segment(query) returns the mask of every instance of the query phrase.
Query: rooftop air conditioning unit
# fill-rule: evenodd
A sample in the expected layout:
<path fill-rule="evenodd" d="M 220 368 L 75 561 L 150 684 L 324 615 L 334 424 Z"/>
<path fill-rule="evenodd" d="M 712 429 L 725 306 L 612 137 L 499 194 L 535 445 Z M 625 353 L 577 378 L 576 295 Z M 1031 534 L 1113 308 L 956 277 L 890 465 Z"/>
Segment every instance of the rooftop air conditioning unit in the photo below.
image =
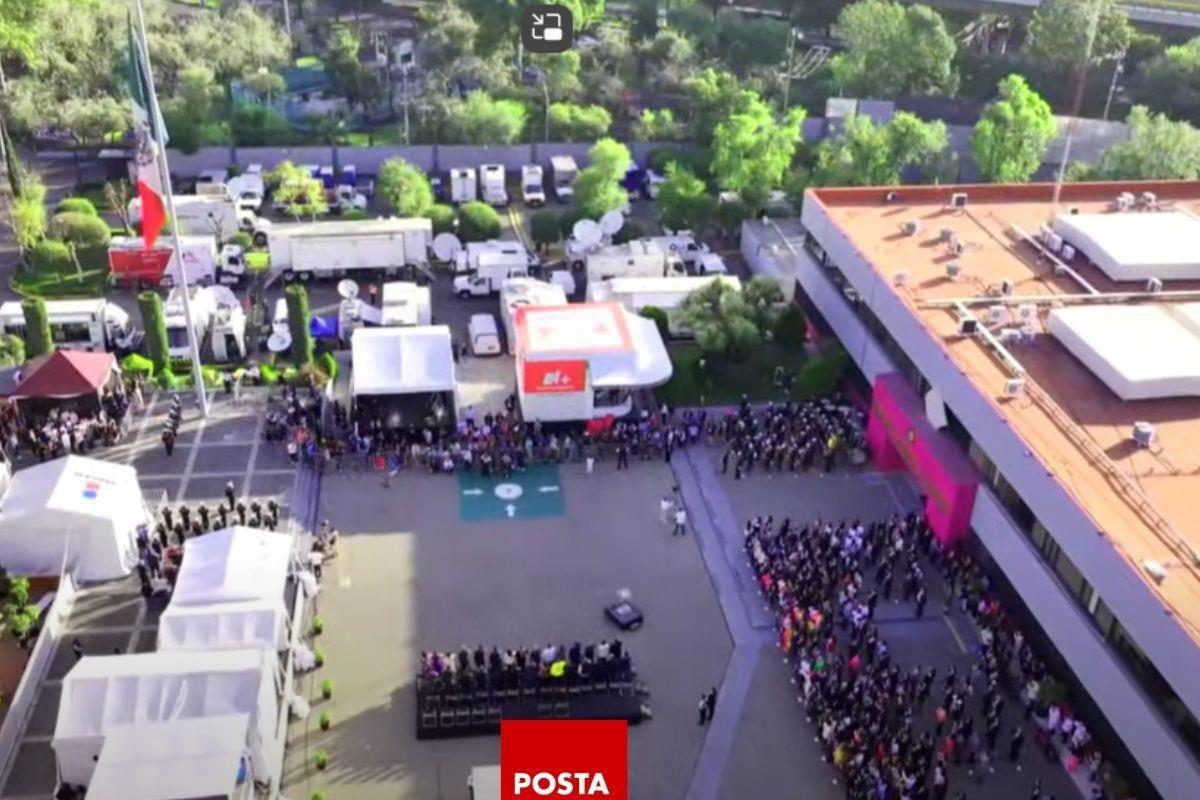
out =
<path fill-rule="evenodd" d="M 1015 290 L 1015 282 L 1010 279 L 1002 279 L 1000 287 L 1000 292 L 1002 296 L 1012 296 Z"/>
<path fill-rule="evenodd" d="M 1014 377 L 1006 380 L 1004 386 L 1004 397 L 1009 398 L 1016 398 L 1022 396 L 1025 390 L 1025 379 L 1021 377 Z"/>
<path fill-rule="evenodd" d="M 1143 568 L 1154 580 L 1158 584 L 1162 584 L 1166 577 L 1167 573 L 1165 566 L 1161 563 L 1157 561 L 1149 559 L 1145 559 L 1142 563 Z"/>
<path fill-rule="evenodd" d="M 1000 324 L 1007 321 L 1008 317 L 1008 312 L 1006 307 L 1001 304 L 988 306 L 987 313 L 987 318 L 989 323 L 994 324 Z"/>
<path fill-rule="evenodd" d="M 965 251 L 966 248 L 965 243 L 956 239 L 950 243 L 950 250 L 956 255 L 962 255 Z"/>
<path fill-rule="evenodd" d="M 1063 240 L 1061 236 L 1055 233 L 1051 232 L 1047 237 L 1045 244 L 1046 246 L 1051 252 L 1058 253 L 1061 249 L 1063 245 Z"/>
<path fill-rule="evenodd" d="M 968 194 L 964 192 L 958 192 L 950 194 L 950 203 L 952 207 L 959 209 L 966 208 L 968 201 Z"/>
<path fill-rule="evenodd" d="M 1074 259 L 1076 254 L 1076 250 L 1073 246 L 1063 243 L 1060 254 L 1063 260 L 1068 262 Z"/>
<path fill-rule="evenodd" d="M 976 334 L 978 330 L 978 320 L 972 316 L 964 316 L 959 319 L 959 333 L 964 336 L 971 336 Z"/>
<path fill-rule="evenodd" d="M 940 229 L 939 234 L 939 240 L 943 243 L 950 243 L 956 240 L 955 232 L 953 228 L 945 227 Z"/>
<path fill-rule="evenodd" d="M 946 264 L 945 271 L 948 278 L 955 281 L 962 271 L 962 267 L 960 263 L 952 261 Z"/>
<path fill-rule="evenodd" d="M 1001 344 L 1006 345 L 1011 345 L 1019 343 L 1022 337 L 1021 329 L 1012 327 L 1006 327 L 999 330 L 998 338 Z"/>
<path fill-rule="evenodd" d="M 1152 423 L 1144 421 L 1138 421 L 1134 423 L 1132 437 L 1134 442 L 1140 447 L 1147 448 L 1153 446 L 1156 438 L 1156 429 Z"/>
<path fill-rule="evenodd" d="M 902 228 L 904 234 L 908 236 L 914 236 L 920 231 L 920 222 L 917 220 L 910 220 L 903 223 Z"/>
<path fill-rule="evenodd" d="M 1030 322 L 1036 319 L 1037 315 L 1037 306 L 1034 304 L 1021 304 L 1017 306 L 1017 315 L 1018 319 L 1024 322 Z"/>
<path fill-rule="evenodd" d="M 893 275 L 893 284 L 898 287 L 902 287 L 908 284 L 908 272 L 901 270 L 895 272 Z"/>
<path fill-rule="evenodd" d="M 1163 289 L 1163 282 L 1160 278 L 1152 277 L 1146 281 L 1146 291 L 1150 293 L 1160 293 Z"/>
<path fill-rule="evenodd" d="M 1147 209 L 1153 209 L 1157 204 L 1157 197 L 1155 193 L 1147 191 L 1142 193 L 1139 198 L 1139 203 L 1142 208 Z"/>

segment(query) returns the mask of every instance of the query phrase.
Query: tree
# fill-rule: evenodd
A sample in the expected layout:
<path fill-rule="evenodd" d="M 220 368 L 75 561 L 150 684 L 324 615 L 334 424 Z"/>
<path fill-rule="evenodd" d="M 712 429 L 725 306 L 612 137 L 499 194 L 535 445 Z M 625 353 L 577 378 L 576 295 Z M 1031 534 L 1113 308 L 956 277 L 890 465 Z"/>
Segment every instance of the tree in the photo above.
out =
<path fill-rule="evenodd" d="M 795 305 L 789 305 L 779 313 L 773 328 L 773 340 L 782 347 L 793 350 L 797 350 L 803 346 L 807 338 L 807 323 L 802 311 Z"/>
<path fill-rule="evenodd" d="M 732 115 L 749 111 L 755 102 L 761 100 L 755 92 L 742 88 L 742 83 L 734 74 L 709 68 L 685 81 L 684 92 L 687 105 L 691 112 L 690 123 L 692 138 L 699 146 L 711 143 L 717 125 Z"/>
<path fill-rule="evenodd" d="M 669 109 L 644 109 L 634 126 L 635 138 L 642 141 L 651 141 L 658 142 L 675 141 L 683 138 L 685 133 L 684 125 L 676 119 L 673 111 Z"/>
<path fill-rule="evenodd" d="M 948 146 L 946 127 L 942 122 L 926 122 L 907 112 L 897 112 L 890 123 L 878 126 L 866 115 L 851 115 L 846 118 L 841 135 L 823 140 L 818 148 L 814 179 L 816 185 L 877 186 L 898 185 L 906 168 L 925 166 Z"/>
<path fill-rule="evenodd" d="M 747 313 L 761 335 L 765 336 L 774 329 L 779 313 L 779 305 L 784 300 L 778 281 L 762 275 L 753 277 L 743 288 L 742 296 L 747 308 Z"/>
<path fill-rule="evenodd" d="M 534 213 L 531 218 L 531 236 L 539 251 L 559 241 L 561 237 L 558 214 L 548 209 L 543 209 Z"/>
<path fill-rule="evenodd" d="M 1200 177 L 1200 131 L 1185 122 L 1173 121 L 1163 114 L 1152 114 L 1145 106 L 1134 106 L 1126 121 L 1130 128 L 1129 140 L 1112 146 L 1102 156 L 1099 162 L 1093 169 L 1078 171 L 1072 176 L 1098 180 L 1164 180 L 1179 179 L 1194 180 Z"/>
<path fill-rule="evenodd" d="M 380 167 L 376 181 L 376 191 L 392 212 L 401 217 L 424 217 L 434 203 L 434 195 L 428 178 L 423 171 L 401 158 L 386 159 Z"/>
<path fill-rule="evenodd" d="M 274 96 L 283 93 L 286 89 L 286 80 L 279 74 L 271 71 L 265 67 L 260 68 L 242 77 L 242 85 L 248 90 L 254 93 L 261 100 L 269 104 Z"/>
<path fill-rule="evenodd" d="M 571 142 L 580 142 L 593 141 L 606 134 L 611 126 L 612 120 L 610 113 L 601 106 L 582 106 L 570 103 L 561 102 L 551 104 L 549 112 L 550 137 L 552 141 Z"/>
<path fill-rule="evenodd" d="M 285 118 L 271 107 L 252 104 L 239 103 L 233 109 L 230 127 L 233 140 L 236 145 L 245 147 L 275 145 L 286 145 L 292 138 L 292 128 Z"/>
<path fill-rule="evenodd" d="M 757 209 L 763 206 L 770 191 L 779 187 L 790 166 L 800 140 L 805 112 L 802 108 L 793 109 L 782 123 L 776 122 L 771 108 L 757 98 L 742 112 L 734 113 L 718 125 L 714 134 L 712 171 L 720 189 L 739 193 L 753 209 Z"/>
<path fill-rule="evenodd" d="M 662 308 L 651 305 L 642 307 L 638 312 L 639 316 L 653 321 L 658 331 L 660 336 L 664 342 L 668 341 L 670 337 L 670 329 L 669 318 L 666 312 Z"/>
<path fill-rule="evenodd" d="M 130 183 L 123 178 L 116 181 L 105 182 L 103 190 L 105 201 L 109 210 L 119 218 L 125 231 L 131 231 L 132 227 L 128 209 L 132 198 L 132 191 Z"/>
<path fill-rule="evenodd" d="M 328 212 L 328 205 L 323 184 L 319 179 L 314 177 L 304 168 L 285 160 L 269 173 L 269 178 L 274 187 L 274 199 L 284 205 L 286 212 L 298 220 L 306 216 L 314 218 Z"/>
<path fill-rule="evenodd" d="M 9 217 L 8 221 L 18 245 L 23 252 L 32 247 L 45 236 L 47 229 L 47 217 L 45 204 L 46 187 L 36 175 L 26 175 L 21 184 L 22 192 L 11 200 L 8 207 Z"/>
<path fill-rule="evenodd" d="M 1115 58 L 1128 47 L 1133 32 L 1126 13 L 1116 5 L 1115 0 L 1044 0 L 1034 11 L 1027 28 L 1025 53 L 1058 71 L 1068 73 L 1067 77 L 1079 78 L 1079 74 L 1085 67 Z"/>
<path fill-rule="evenodd" d="M 973 157 L 983 177 L 988 181 L 1004 183 L 1026 183 L 1037 170 L 1056 131 L 1056 125 L 1050 105 L 1030 87 L 1022 76 L 1013 73 L 999 83 L 1000 98 L 988 105 L 974 130 L 971 144 Z"/>
<path fill-rule="evenodd" d="M 433 231 L 434 235 L 445 232 L 454 232 L 456 225 L 456 216 L 455 211 L 451 206 L 443 204 L 435 204 L 428 210 L 427 214 L 432 223 Z"/>
<path fill-rule="evenodd" d="M 1177 119 L 1182 119 L 1200 125 L 1200 35 L 1184 44 L 1170 47 L 1141 67 L 1140 74 L 1133 87 L 1134 94 L 1142 102 L 1156 110 L 1164 112 Z"/>
<path fill-rule="evenodd" d="M 525 128 L 529 110 L 521 103 L 514 100 L 498 100 L 481 91 L 472 91 L 463 99 L 452 100 L 447 106 L 446 129 L 450 140 L 470 144 L 508 144 L 519 140 Z"/>
<path fill-rule="evenodd" d="M 311 331 L 311 316 L 307 294 L 305 287 L 293 284 L 285 289 L 285 293 L 288 316 L 288 325 L 291 336 L 290 354 L 293 362 L 297 368 L 303 368 L 312 364 L 314 346 Z"/>
<path fill-rule="evenodd" d="M 665 180 L 660 184 L 657 202 L 662 224 L 666 228 L 672 230 L 690 229 L 698 234 L 706 228 L 712 217 L 715 210 L 715 203 L 703 181 L 686 169 L 673 162 L 667 165 Z"/>
<path fill-rule="evenodd" d="M 754 69 L 777 66 L 785 60 L 791 27 L 788 22 L 764 17 L 751 18 L 736 14 L 724 14 L 717 28 L 717 46 L 722 59 L 737 74 L 746 75 Z"/>
<path fill-rule="evenodd" d="M 649 76 L 657 87 L 664 91 L 673 93 L 679 90 L 693 73 L 698 59 L 695 45 L 691 39 L 681 31 L 670 28 L 662 28 L 649 40 L 642 43 L 637 50 L 640 61 L 640 73 L 643 78 Z"/>
<path fill-rule="evenodd" d="M 0 335 L 0 366 L 8 367 L 17 366 L 25 363 L 27 359 L 25 342 L 21 337 L 11 334 Z"/>
<path fill-rule="evenodd" d="M 924 5 L 905 6 L 894 0 L 860 0 L 847 6 L 838 17 L 835 31 L 847 48 L 831 60 L 830 65 L 835 82 L 843 91 L 862 97 L 889 97 L 901 94 L 953 94 L 959 84 L 954 65 L 958 45 L 937 12 Z"/>
<path fill-rule="evenodd" d="M 688 295 L 681 304 L 677 313 L 677 321 L 679 326 L 692 331 L 700 348 L 706 353 L 731 359 L 743 358 L 762 342 L 762 333 L 751 317 L 751 311 L 741 291 L 722 281 L 713 281 Z"/>
<path fill-rule="evenodd" d="M 726 236 L 736 238 L 740 233 L 742 223 L 751 216 L 752 211 L 742 199 L 738 198 L 726 201 L 722 201 L 717 204 L 715 216 L 717 225 Z"/>
<path fill-rule="evenodd" d="M 331 74 L 336 89 L 353 106 L 369 107 L 378 99 L 380 88 L 377 78 L 361 64 L 361 41 L 358 35 L 346 25 L 335 24 L 328 42 L 325 60 L 326 69 Z"/>
<path fill-rule="evenodd" d="M 583 217 L 597 219 L 606 212 L 622 208 L 629 201 L 626 191 L 620 184 L 632 163 L 632 158 L 626 146 L 612 139 L 607 138 L 599 141 L 589 150 L 589 166 L 579 172 L 574 185 L 574 205 Z"/>
<path fill-rule="evenodd" d="M 156 291 L 147 290 L 139 294 L 138 303 L 145 333 L 147 352 L 153 365 L 154 375 L 162 375 L 170 372 L 170 362 L 169 341 L 165 321 L 162 298 Z"/>
<path fill-rule="evenodd" d="M 498 213 L 489 205 L 480 201 L 474 201 L 464 204 L 459 211 L 459 230 L 461 238 L 466 242 L 491 240 L 499 237 L 501 230 L 501 221 Z"/>
<path fill-rule="evenodd" d="M 529 54 L 528 63 L 540 73 L 539 78 L 545 81 L 547 91 L 552 100 L 576 99 L 582 91 L 581 72 L 581 58 L 576 49 L 557 54 Z"/>
<path fill-rule="evenodd" d="M 21 303 L 25 325 L 26 347 L 28 358 L 34 358 L 52 352 L 55 348 L 49 322 L 45 301 L 41 298 L 26 298 Z"/>

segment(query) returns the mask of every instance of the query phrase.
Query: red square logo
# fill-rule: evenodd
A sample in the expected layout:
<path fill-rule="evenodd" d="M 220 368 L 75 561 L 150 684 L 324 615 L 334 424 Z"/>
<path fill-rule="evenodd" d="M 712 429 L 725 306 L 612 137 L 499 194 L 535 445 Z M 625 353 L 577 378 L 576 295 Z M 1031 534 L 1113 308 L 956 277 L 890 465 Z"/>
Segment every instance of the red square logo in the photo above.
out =
<path fill-rule="evenodd" d="M 627 722 L 622 720 L 576 721 L 505 720 L 501 724 L 501 800 L 537 800 L 544 797 L 563 800 L 628 800 Z"/>

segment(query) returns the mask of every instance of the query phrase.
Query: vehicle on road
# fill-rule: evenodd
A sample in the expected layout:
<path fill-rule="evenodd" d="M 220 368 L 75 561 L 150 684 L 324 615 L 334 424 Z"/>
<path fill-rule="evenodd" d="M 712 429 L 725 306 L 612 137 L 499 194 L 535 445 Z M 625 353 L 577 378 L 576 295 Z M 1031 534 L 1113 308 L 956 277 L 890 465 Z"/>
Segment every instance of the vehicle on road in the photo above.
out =
<path fill-rule="evenodd" d="M 531 266 L 536 266 L 537 262 L 525 249 L 521 243 L 514 241 L 489 240 L 485 242 L 472 242 L 459 252 L 456 261 L 456 275 L 453 286 L 456 295 L 463 299 L 473 296 L 486 296 L 499 291 L 505 280 L 520 277 L 527 277 Z"/>
<path fill-rule="evenodd" d="M 474 168 L 465 167 L 450 169 L 451 199 L 452 204 L 460 204 L 475 201 L 478 195 L 476 173 Z"/>
<path fill-rule="evenodd" d="M 184 276 L 189 285 L 210 285 L 214 283 L 236 284 L 246 276 L 245 252 L 241 246 L 225 245 L 218 250 L 214 236 L 180 236 L 180 247 L 184 267 L 182 277 L 171 237 L 160 237 L 153 247 L 146 249 L 142 237 L 116 237 L 111 240 L 108 252 L 110 272 L 116 284 L 137 287 L 155 286 L 169 288 L 177 285 Z"/>
<path fill-rule="evenodd" d="M 509 201 L 506 185 L 506 172 L 504 166 L 500 164 L 484 164 L 480 167 L 483 201 L 494 207 L 507 206 Z"/>
<path fill-rule="evenodd" d="M 209 356 L 215 363 L 242 359 L 246 356 L 245 345 L 246 314 L 235 294 L 225 286 L 189 287 L 189 306 L 202 360 Z M 184 311 L 183 295 L 184 287 L 180 286 L 172 289 L 164 306 L 169 352 L 172 357 L 191 358 L 187 321 Z"/>
<path fill-rule="evenodd" d="M 398 276 L 405 267 L 424 272 L 428 270 L 430 244 L 433 238 L 431 221 L 426 218 L 390 218 L 382 219 L 326 221 L 272 225 L 267 240 L 272 270 L 280 271 L 286 281 L 330 277 L 340 278 L 352 273 L 367 271 L 379 271 L 388 276 Z"/>
<path fill-rule="evenodd" d="M 623 277 L 658 277 L 687 276 L 687 271 L 681 257 L 649 239 L 637 239 L 624 244 L 604 246 L 586 256 L 587 279 L 589 283 Z"/>
<path fill-rule="evenodd" d="M 573 198 L 573 185 L 578 173 L 578 167 L 574 158 L 566 155 L 560 155 L 551 157 L 551 169 L 554 193 L 560 203 L 569 203 Z"/>
<path fill-rule="evenodd" d="M 495 317 L 491 314 L 475 314 L 470 317 L 468 329 L 472 354 L 476 356 L 488 356 L 499 355 L 502 351 Z"/>
<path fill-rule="evenodd" d="M 528 207 L 539 207 L 544 205 L 546 199 L 543 182 L 543 171 L 541 166 L 534 164 L 530 164 L 522 166 L 522 178 L 521 182 L 523 203 Z"/>

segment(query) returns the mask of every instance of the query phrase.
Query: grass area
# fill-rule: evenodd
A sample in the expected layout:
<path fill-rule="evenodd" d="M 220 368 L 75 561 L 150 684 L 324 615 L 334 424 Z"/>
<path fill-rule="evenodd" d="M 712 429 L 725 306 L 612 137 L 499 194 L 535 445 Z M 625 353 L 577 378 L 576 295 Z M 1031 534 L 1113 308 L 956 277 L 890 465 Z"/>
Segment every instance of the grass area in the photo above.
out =
<path fill-rule="evenodd" d="M 403 138 L 401 132 L 401 127 L 398 123 L 361 131 L 351 131 L 339 136 L 340 142 L 343 146 L 363 147 L 372 146 L 398 146 L 403 145 Z"/>
<path fill-rule="evenodd" d="M 736 403 L 746 394 L 752 401 L 784 400 L 792 396 L 786 388 L 774 385 L 774 371 L 779 366 L 794 374 L 798 372 L 808 359 L 801 349 L 786 349 L 771 343 L 765 343 L 744 359 L 734 360 L 708 357 L 703 369 L 699 363 L 704 354 L 695 343 L 676 343 L 668 346 L 673 365 L 673 375 L 670 381 L 655 390 L 656 399 L 674 405 L 720 405 Z"/>
<path fill-rule="evenodd" d="M 294 67 L 305 69 L 318 69 L 324 66 L 323 61 L 319 56 L 313 55 L 307 55 L 296 59 L 294 63 Z"/>
<path fill-rule="evenodd" d="M 109 269 L 105 268 L 85 269 L 82 273 L 36 272 L 22 268 L 15 270 L 10 276 L 10 287 L 16 292 L 26 297 L 67 298 L 101 297 L 108 293 L 109 285 Z"/>

